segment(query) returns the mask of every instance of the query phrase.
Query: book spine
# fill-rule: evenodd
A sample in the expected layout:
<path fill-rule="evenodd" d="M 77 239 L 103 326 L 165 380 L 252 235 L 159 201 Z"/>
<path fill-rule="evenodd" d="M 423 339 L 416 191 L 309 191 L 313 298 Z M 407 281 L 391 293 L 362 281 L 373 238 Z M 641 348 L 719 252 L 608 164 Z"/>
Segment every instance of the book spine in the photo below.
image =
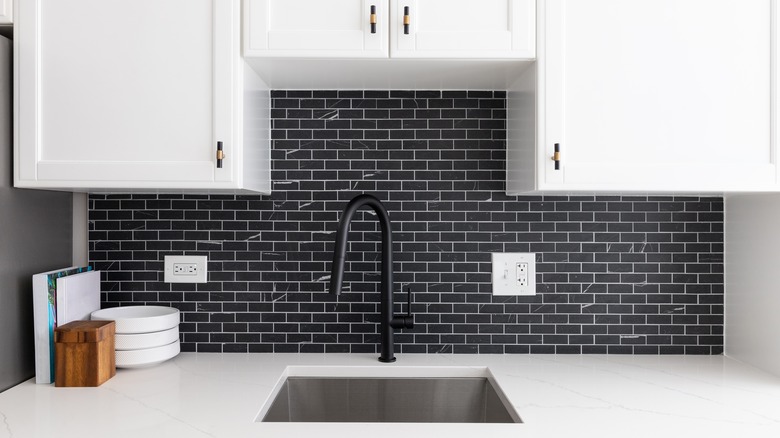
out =
<path fill-rule="evenodd" d="M 48 313 L 47 290 L 47 274 L 39 274 L 33 276 L 33 312 L 34 326 L 36 383 L 51 383 L 51 378 L 49 362 L 50 348 L 48 324 L 49 318 Z"/>

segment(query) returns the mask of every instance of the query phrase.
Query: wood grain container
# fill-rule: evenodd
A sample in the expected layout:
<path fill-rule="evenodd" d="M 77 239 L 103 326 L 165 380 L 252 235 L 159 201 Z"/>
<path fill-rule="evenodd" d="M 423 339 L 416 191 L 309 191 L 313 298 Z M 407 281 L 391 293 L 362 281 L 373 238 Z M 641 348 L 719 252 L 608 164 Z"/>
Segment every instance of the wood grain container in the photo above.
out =
<path fill-rule="evenodd" d="M 55 387 L 95 387 L 100 385 L 116 374 L 115 359 L 115 321 L 73 321 L 55 329 Z"/>

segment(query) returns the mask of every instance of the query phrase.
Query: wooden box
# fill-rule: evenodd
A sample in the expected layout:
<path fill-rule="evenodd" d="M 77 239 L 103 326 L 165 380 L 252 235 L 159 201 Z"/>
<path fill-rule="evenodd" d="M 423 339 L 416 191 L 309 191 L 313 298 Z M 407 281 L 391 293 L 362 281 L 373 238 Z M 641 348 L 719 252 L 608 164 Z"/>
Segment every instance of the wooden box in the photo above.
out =
<path fill-rule="evenodd" d="M 92 387 L 99 386 L 116 374 L 115 359 L 115 321 L 73 321 L 55 329 L 55 387 Z"/>

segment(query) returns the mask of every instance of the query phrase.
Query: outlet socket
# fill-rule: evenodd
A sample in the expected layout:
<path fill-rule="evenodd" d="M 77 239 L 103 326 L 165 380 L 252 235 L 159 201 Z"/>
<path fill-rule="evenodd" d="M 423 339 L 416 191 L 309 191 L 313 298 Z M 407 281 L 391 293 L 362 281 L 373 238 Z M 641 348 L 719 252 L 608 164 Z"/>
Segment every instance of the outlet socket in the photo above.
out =
<path fill-rule="evenodd" d="M 164 283 L 207 283 L 207 256 L 164 256 Z"/>
<path fill-rule="evenodd" d="M 536 290 L 535 253 L 492 253 L 492 275 L 493 295 L 502 296 L 532 296 L 536 294 Z"/>
<path fill-rule="evenodd" d="M 528 286 L 529 280 L 528 275 L 529 271 L 529 267 L 527 262 L 517 262 L 516 265 L 516 269 L 517 279 L 516 284 L 520 287 L 524 287 Z"/>

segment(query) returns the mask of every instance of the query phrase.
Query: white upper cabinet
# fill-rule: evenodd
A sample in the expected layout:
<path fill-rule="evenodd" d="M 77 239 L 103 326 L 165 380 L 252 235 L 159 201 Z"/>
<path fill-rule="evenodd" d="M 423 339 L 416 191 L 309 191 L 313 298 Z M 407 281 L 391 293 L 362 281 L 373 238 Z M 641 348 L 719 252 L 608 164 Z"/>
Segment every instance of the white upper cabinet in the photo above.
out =
<path fill-rule="evenodd" d="M 0 0 L 0 24 L 11 24 L 13 21 L 13 0 Z"/>
<path fill-rule="evenodd" d="M 529 0 L 333 0 L 245 0 L 245 57 L 302 57 L 383 58 L 392 57 L 415 58 L 432 58 L 531 59 L 535 53 L 535 0 Z"/>
<path fill-rule="evenodd" d="M 732 191 L 777 189 L 776 147 L 772 132 L 776 120 L 774 67 L 778 47 L 774 29 L 777 19 L 773 0 L 549 0 L 540 2 L 538 59 L 536 67 L 528 70 L 509 92 L 508 193 L 536 190 Z M 558 169 L 554 160 L 556 144 L 559 150 Z"/>
<path fill-rule="evenodd" d="M 535 58 L 535 0 L 392 0 L 390 17 L 391 57 L 422 58 Z"/>
<path fill-rule="evenodd" d="M 20 2 L 15 32 L 16 106 L 16 186 L 89 191 L 122 190 L 267 190 L 260 181 L 268 178 L 268 162 L 247 173 L 243 162 L 251 154 L 242 148 L 243 74 L 240 53 L 240 2 L 236 0 L 125 0 L 121 1 L 87 0 L 37 0 Z M 220 161 L 217 150 L 220 144 L 224 157 Z"/>
<path fill-rule="evenodd" d="M 505 90 L 518 74 L 533 61 L 535 54 L 535 0 L 412 0 L 244 0 L 243 45 L 245 60 L 269 87 L 280 89 L 492 89 Z"/>
<path fill-rule="evenodd" d="M 388 57 L 388 0 L 245 0 L 244 22 L 246 27 L 245 40 L 245 56 L 297 57 Z"/>

